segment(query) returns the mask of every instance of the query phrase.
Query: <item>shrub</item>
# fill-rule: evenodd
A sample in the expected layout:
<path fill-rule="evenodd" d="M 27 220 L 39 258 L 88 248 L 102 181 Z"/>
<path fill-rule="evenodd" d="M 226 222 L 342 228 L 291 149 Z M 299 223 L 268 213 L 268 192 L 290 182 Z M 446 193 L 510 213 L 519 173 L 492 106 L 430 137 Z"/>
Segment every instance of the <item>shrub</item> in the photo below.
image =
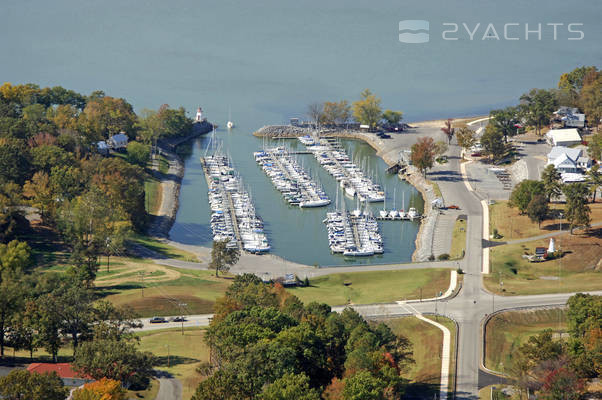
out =
<path fill-rule="evenodd" d="M 439 261 L 449 260 L 450 256 L 450 255 L 446 253 L 442 253 L 444 254 L 441 254 L 437 257 Z"/>

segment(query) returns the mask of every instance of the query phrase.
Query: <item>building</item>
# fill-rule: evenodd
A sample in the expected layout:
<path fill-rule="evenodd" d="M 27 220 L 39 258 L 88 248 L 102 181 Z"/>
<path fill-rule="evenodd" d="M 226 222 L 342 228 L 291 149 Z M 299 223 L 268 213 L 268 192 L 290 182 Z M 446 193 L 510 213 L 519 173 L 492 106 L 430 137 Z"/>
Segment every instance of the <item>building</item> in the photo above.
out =
<path fill-rule="evenodd" d="M 570 114 L 561 118 L 561 120 L 563 123 L 565 128 L 584 128 L 585 126 L 585 114 L 579 113 L 573 113 L 575 114 Z"/>
<path fill-rule="evenodd" d="M 574 108 L 565 106 L 561 106 L 558 110 L 554 112 L 554 115 L 561 117 L 569 115 L 578 113 L 579 112 L 578 108 Z"/>
<path fill-rule="evenodd" d="M 546 136 L 548 143 L 554 146 L 571 146 L 577 144 L 581 144 L 582 140 L 577 129 L 572 128 L 570 129 L 553 129 L 547 132 Z"/>
<path fill-rule="evenodd" d="M 120 133 L 112 136 L 108 139 L 108 145 L 111 149 L 115 150 L 124 149 L 127 147 L 128 141 L 128 136 L 123 132 Z"/>
<path fill-rule="evenodd" d="M 547 156 L 548 161 L 547 162 L 548 165 L 553 164 L 560 173 L 564 182 L 576 182 L 583 181 L 585 178 L 583 174 L 591 168 L 592 163 L 590 158 L 585 155 L 583 149 L 579 148 L 570 148 L 563 146 L 555 146 Z"/>
<path fill-rule="evenodd" d="M 36 373 L 41 374 L 55 372 L 62 380 L 65 386 L 78 387 L 84 384 L 95 381 L 92 377 L 80 374 L 73 370 L 71 364 L 67 363 L 33 363 L 28 366 L 27 370 L 31 373 Z"/>

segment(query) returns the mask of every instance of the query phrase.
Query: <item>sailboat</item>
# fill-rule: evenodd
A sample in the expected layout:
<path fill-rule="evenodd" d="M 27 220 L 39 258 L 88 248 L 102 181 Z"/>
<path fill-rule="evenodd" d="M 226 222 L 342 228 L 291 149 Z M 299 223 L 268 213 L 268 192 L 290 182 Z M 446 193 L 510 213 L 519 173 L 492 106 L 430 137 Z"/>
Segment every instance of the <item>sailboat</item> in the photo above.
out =
<path fill-rule="evenodd" d="M 231 110 L 229 106 L 229 112 L 228 121 L 226 125 L 228 129 L 232 129 L 234 126 L 234 124 L 231 119 Z"/>

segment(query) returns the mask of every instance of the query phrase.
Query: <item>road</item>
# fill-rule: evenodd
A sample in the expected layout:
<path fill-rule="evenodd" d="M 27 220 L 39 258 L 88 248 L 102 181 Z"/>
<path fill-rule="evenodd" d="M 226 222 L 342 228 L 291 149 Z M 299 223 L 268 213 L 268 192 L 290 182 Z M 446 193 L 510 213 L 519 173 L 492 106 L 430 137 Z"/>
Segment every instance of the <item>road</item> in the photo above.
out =
<path fill-rule="evenodd" d="M 483 255 L 483 246 L 486 242 L 483 238 L 483 209 L 480 202 L 487 197 L 469 189 L 469 185 L 464 184 L 468 179 L 460 172 L 460 148 L 452 143 L 449 147 L 449 161 L 445 170 L 438 169 L 436 176 L 429 177 L 438 183 L 446 202 L 459 205 L 463 213 L 468 214 L 465 258 L 458 263 L 465 273 L 462 288 L 458 295 L 447 300 L 418 302 L 411 305 L 419 312 L 444 315 L 455 320 L 458 324 L 457 374 L 456 381 L 456 399 L 478 400 L 479 377 L 482 361 L 483 340 L 481 326 L 487 315 L 500 310 L 564 305 L 572 293 L 536 295 L 532 296 L 498 296 L 486 291 L 482 283 Z M 352 307 L 366 318 L 388 317 L 410 315 L 405 307 L 395 304 L 356 305 Z M 190 316 L 183 326 L 205 326 L 210 322 L 211 315 Z M 145 321 L 143 330 L 182 326 L 178 323 L 156 324 L 152 325 Z M 389 266 L 386 268 L 424 268 L 426 264 L 414 263 L 403 265 Z M 344 268 L 313 270 L 315 274 L 342 272 Z M 455 267 L 458 262 L 436 264 L 442 267 Z M 340 312 L 345 307 L 333 307 L 334 311 Z M 370 267 L 372 271 L 380 267 Z M 602 291 L 592 293 L 602 295 Z M 354 267 L 354 271 L 360 270 Z"/>

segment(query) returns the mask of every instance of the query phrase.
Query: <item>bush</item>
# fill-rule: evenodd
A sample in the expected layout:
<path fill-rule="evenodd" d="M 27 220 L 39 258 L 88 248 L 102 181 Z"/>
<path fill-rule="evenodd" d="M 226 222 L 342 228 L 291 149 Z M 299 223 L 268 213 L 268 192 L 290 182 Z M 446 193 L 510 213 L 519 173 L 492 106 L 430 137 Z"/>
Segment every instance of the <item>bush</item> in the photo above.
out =
<path fill-rule="evenodd" d="M 501 239 L 503 236 L 498 232 L 497 228 L 493 228 L 493 233 L 492 235 L 494 239 Z"/>
<path fill-rule="evenodd" d="M 461 275 L 464 274 L 464 271 L 460 268 L 457 269 L 457 274 Z"/>
<path fill-rule="evenodd" d="M 150 158 L 150 146 L 137 142 L 130 142 L 127 146 L 128 160 L 130 163 L 138 165 L 144 167 Z"/>
<path fill-rule="evenodd" d="M 450 255 L 446 253 L 442 253 L 444 254 L 441 254 L 437 257 L 439 261 L 449 260 L 450 256 Z"/>
<path fill-rule="evenodd" d="M 432 254 L 428 257 L 428 261 L 433 261 L 435 260 L 435 256 Z"/>

